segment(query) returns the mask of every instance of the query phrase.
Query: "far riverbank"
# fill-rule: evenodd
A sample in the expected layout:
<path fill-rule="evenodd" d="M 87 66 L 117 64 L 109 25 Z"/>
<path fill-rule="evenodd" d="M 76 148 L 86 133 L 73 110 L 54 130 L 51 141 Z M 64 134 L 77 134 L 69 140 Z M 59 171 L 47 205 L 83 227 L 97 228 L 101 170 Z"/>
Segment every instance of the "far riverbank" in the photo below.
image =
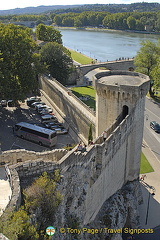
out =
<path fill-rule="evenodd" d="M 87 28 L 83 27 L 78 27 L 80 28 L 72 27 L 68 27 L 52 26 L 55 27 L 57 29 L 62 30 L 60 29 L 65 30 L 65 29 L 68 30 L 66 29 L 71 30 L 84 30 L 89 31 L 104 32 L 123 32 L 134 33 L 143 34 L 147 34 L 160 35 L 160 32 L 150 32 L 144 31 L 128 30 L 124 30 L 112 29 L 100 28 L 94 27 L 96 28 L 86 27 Z"/>

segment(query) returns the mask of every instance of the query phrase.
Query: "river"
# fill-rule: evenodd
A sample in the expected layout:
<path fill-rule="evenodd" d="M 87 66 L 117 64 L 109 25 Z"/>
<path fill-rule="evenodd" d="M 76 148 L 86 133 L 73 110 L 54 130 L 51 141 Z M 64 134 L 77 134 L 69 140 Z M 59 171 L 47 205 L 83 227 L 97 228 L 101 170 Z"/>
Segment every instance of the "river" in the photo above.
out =
<path fill-rule="evenodd" d="M 126 58 L 134 58 L 141 46 L 140 43 L 144 40 L 149 40 L 155 42 L 160 38 L 160 35 L 152 34 L 133 33 L 129 32 L 121 31 L 99 31 L 89 30 L 59 29 L 62 35 L 62 39 L 64 46 L 72 49 L 82 53 L 92 58 L 102 62 L 107 61 L 112 61 L 123 57 Z"/>

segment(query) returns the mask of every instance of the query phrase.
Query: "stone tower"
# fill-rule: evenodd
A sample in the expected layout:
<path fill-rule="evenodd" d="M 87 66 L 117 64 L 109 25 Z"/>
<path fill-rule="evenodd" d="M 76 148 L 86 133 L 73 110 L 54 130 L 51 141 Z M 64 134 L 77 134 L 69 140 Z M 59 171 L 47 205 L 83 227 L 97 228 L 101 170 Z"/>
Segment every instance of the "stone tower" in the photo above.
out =
<path fill-rule="evenodd" d="M 144 116 L 145 101 L 145 97 L 149 89 L 150 81 L 148 76 L 136 72 L 122 71 L 110 71 L 95 75 L 98 78 L 95 82 L 97 98 L 96 103 L 96 136 L 98 136 L 105 130 L 106 130 L 116 121 L 119 123 L 123 121 L 127 115 L 130 115 L 134 125 L 130 137 L 126 141 L 125 152 L 126 156 L 125 179 L 131 181 L 138 178 L 139 174 L 140 166 L 140 159 L 142 142 L 143 138 Z M 112 134 L 114 137 L 114 130 Z"/>
<path fill-rule="evenodd" d="M 96 135 L 97 137 L 106 129 L 119 117 L 123 118 L 131 112 L 133 108 L 137 108 L 138 117 L 143 123 L 144 112 L 145 96 L 149 89 L 149 77 L 145 75 L 136 72 L 124 71 L 105 71 L 107 72 L 98 73 L 96 76 L 95 86 L 96 88 Z"/>

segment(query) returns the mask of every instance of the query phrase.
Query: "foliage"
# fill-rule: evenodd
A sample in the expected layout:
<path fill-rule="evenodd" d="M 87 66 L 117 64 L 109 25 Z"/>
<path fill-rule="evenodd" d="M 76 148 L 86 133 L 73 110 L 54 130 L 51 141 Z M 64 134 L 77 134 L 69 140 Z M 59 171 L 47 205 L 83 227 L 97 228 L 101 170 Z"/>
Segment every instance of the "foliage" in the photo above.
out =
<path fill-rule="evenodd" d="M 92 124 L 90 124 L 89 133 L 88 138 L 88 142 L 89 144 L 92 140 L 93 141 L 92 128 Z"/>
<path fill-rule="evenodd" d="M 43 46 L 40 51 L 41 56 L 41 60 L 43 64 L 46 64 L 48 69 L 52 76 L 62 83 L 65 84 L 67 79 L 68 79 L 69 75 L 71 72 L 73 67 L 73 63 L 71 58 L 71 54 L 70 51 L 60 44 L 59 44 L 55 42 L 50 42 L 52 43 L 48 43 Z"/>
<path fill-rule="evenodd" d="M 32 90 L 36 89 L 38 84 L 36 80 L 36 66 L 34 63 L 33 51 L 36 49 L 36 45 L 30 34 L 30 30 L 27 28 L 23 28 L 12 24 L 6 25 L 0 24 L 0 35 L 1 57 L 4 60 L 1 62 L 0 69 L 1 74 L 0 77 L 0 84 L 1 94 L 3 98 L 17 100 L 23 100 L 28 92 Z"/>
<path fill-rule="evenodd" d="M 5 235 L 11 240 L 37 240 L 41 239 L 48 240 L 52 237 L 46 236 L 45 231 L 46 227 L 50 225 L 50 223 L 54 221 L 54 215 L 56 211 L 58 206 L 62 200 L 62 196 L 57 189 L 57 184 L 60 180 L 60 173 L 59 169 L 54 171 L 53 178 L 50 178 L 48 174 L 45 172 L 37 179 L 33 183 L 33 184 L 24 190 L 24 207 L 21 207 L 17 212 L 11 211 L 5 212 L 2 219 L 0 217 L 0 231 Z M 34 225 L 30 224 L 34 221 Z M 36 216 L 36 221 L 34 220 Z"/>
<path fill-rule="evenodd" d="M 70 12 L 68 13 L 56 14 L 53 20 L 54 21 L 56 25 L 60 26 L 69 27 L 85 27 L 89 26 L 94 27 L 103 27 L 111 29 L 115 29 L 139 31 L 144 31 L 146 26 L 151 30 L 148 31 L 152 31 L 159 32 L 160 30 L 160 16 L 159 12 L 125 12 L 113 13 L 107 12 L 101 11 L 103 12 L 87 11 L 83 11 L 85 12 L 76 13 Z"/>
<path fill-rule="evenodd" d="M 30 219 L 26 211 L 22 208 L 21 208 L 16 212 L 10 212 L 6 213 L 4 217 L 0 219 L 0 232 L 1 232 L 7 237 L 11 240 L 37 240 L 39 239 L 39 235 L 37 232 L 35 227 L 30 223 Z"/>
<path fill-rule="evenodd" d="M 142 42 L 141 45 L 142 46 L 138 52 L 134 60 L 134 64 L 136 67 L 136 71 L 139 72 L 143 73 L 149 76 L 151 80 L 150 93 L 151 97 L 153 95 L 152 86 L 155 85 L 156 89 L 160 84 L 160 77 L 159 79 L 160 73 L 159 68 L 160 50 L 160 42 L 158 43 L 157 44 L 147 40 Z"/>
<path fill-rule="evenodd" d="M 48 224 L 53 221 L 54 217 L 54 215 L 58 206 L 61 202 L 62 200 L 62 196 L 58 190 L 57 189 L 57 183 L 60 179 L 60 174 L 59 170 L 55 170 L 54 176 L 52 180 L 45 171 L 39 178 L 34 181 L 34 183 L 23 191 L 25 203 L 25 207 L 27 211 L 31 214 L 35 213 L 36 212 L 40 212 L 39 217 L 37 216 L 39 224 L 42 229 L 45 229 L 47 225 Z M 42 222 L 41 216 L 43 216 L 43 220 Z"/>
<path fill-rule="evenodd" d="M 59 31 L 55 29 L 51 26 L 47 26 L 43 24 L 39 24 L 36 28 L 36 35 L 37 39 L 48 42 L 56 42 L 60 44 L 62 44 L 62 35 L 61 35 L 60 31 Z"/>

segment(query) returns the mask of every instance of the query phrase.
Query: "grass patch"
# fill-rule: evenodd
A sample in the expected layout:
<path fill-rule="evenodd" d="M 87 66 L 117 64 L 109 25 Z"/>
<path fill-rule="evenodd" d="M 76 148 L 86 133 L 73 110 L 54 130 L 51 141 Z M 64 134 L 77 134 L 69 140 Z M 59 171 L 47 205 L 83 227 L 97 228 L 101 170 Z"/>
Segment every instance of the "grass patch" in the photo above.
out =
<path fill-rule="evenodd" d="M 141 153 L 141 157 L 140 170 L 140 174 L 149 173 L 150 172 L 154 172 L 154 169 L 152 167 L 143 153 Z"/>
<path fill-rule="evenodd" d="M 86 87 L 77 87 L 71 88 L 72 91 L 78 98 L 83 97 L 89 96 L 90 97 L 89 100 L 82 100 L 84 103 L 95 110 L 96 103 L 95 100 L 96 94 L 95 90 L 92 86 L 88 86 Z"/>
<path fill-rule="evenodd" d="M 155 94 L 154 97 L 151 97 L 148 91 L 147 95 L 148 97 L 152 99 L 156 102 L 160 103 L 160 90 L 159 88 L 156 92 L 155 90 Z"/>
<path fill-rule="evenodd" d="M 69 49 L 70 53 L 71 51 L 71 56 L 73 60 L 77 61 L 78 63 L 86 65 L 84 64 L 91 64 L 93 61 L 93 59 L 84 55 L 73 50 Z"/>

